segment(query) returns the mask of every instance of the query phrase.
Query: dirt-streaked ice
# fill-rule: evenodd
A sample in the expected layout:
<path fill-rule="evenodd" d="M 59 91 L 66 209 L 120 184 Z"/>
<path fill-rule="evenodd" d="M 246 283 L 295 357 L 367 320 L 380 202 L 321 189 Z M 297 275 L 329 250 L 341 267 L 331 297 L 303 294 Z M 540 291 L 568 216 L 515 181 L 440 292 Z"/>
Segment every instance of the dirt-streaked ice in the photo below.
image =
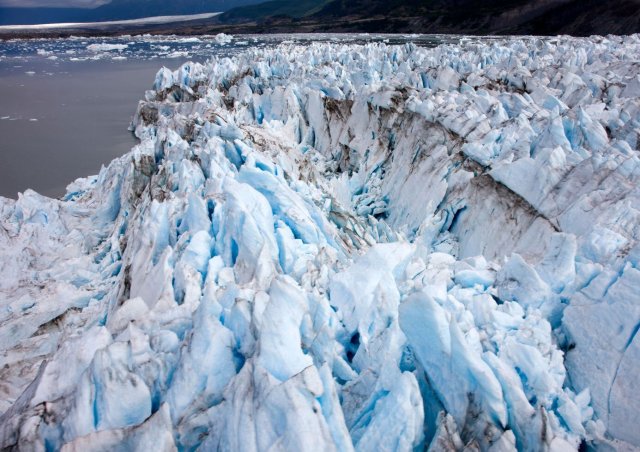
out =
<path fill-rule="evenodd" d="M 63 200 L 53 200 L 28 190 L 16 201 L 0 198 L 0 345 L 1 353 L 0 446 L 30 449 L 103 450 L 349 450 L 576 450 L 585 443 L 604 448 L 640 447 L 637 427 L 640 305 L 639 78 L 640 36 L 617 38 L 531 38 L 468 42 L 428 49 L 413 46 L 315 44 L 251 51 L 205 64 L 187 63 L 175 72 L 162 68 L 132 123 L 141 144 L 94 176 L 72 182 Z"/>

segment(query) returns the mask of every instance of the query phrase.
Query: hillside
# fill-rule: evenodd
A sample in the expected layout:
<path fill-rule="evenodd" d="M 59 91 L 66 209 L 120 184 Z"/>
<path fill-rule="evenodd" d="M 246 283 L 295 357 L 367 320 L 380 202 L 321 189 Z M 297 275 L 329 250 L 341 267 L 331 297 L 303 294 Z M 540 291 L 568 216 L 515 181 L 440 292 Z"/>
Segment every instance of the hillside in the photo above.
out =
<path fill-rule="evenodd" d="M 283 0 L 273 0 L 263 3 L 235 8 L 229 11 L 225 17 L 225 21 L 236 21 L 241 22 L 247 20 L 262 20 L 279 16 L 292 18 L 296 19 L 311 16 L 317 13 L 324 14 L 323 8 L 334 2 L 330 0 L 301 0 L 297 1 Z"/>
<path fill-rule="evenodd" d="M 436 0 L 331 0 L 322 2 L 287 0 L 276 0 L 252 6 L 239 7 L 230 10 L 219 18 L 223 24 L 253 24 L 255 31 L 267 31 L 263 27 L 268 26 L 277 31 L 339 31 L 498 34 L 527 34 L 544 35 L 565 34 L 580 35 L 603 34 L 628 34 L 640 32 L 640 0 L 616 0 L 608 2 L 597 0 L 501 0 L 491 3 L 480 0 L 456 0 L 452 1 Z"/>
<path fill-rule="evenodd" d="M 630 34 L 640 32 L 640 0 L 616 0 L 605 2 L 598 0 L 500 0 L 493 2 L 478 0 L 274 0 L 261 3 L 257 0 L 187 0 L 171 3 L 160 0 L 114 0 L 110 3 L 95 9 L 15 8 L 0 8 L 0 25 L 63 22 L 86 22 L 129 19 L 161 15 L 196 14 L 205 12 L 226 11 L 223 15 L 197 26 L 176 24 L 156 32 L 186 34 L 214 33 L 365 32 L 406 33 L 425 33 L 527 35 L 548 35 L 567 34 L 579 36 L 618 34 Z"/>

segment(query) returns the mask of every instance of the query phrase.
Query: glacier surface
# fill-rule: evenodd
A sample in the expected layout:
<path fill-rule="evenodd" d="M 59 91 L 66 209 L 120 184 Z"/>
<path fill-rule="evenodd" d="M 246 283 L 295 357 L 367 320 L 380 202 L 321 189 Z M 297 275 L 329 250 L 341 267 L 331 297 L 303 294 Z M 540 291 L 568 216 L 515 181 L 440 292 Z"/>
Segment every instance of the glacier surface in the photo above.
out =
<path fill-rule="evenodd" d="M 495 39 L 435 47 L 338 44 L 284 45 L 159 71 L 131 125 L 141 143 L 93 177 L 75 180 L 60 201 L 27 191 L 16 200 L 0 198 L 0 447 L 30 450 L 414 450 L 567 451 L 590 446 L 607 451 L 639 448 L 640 366 L 640 184 L 640 35 L 625 37 Z"/>

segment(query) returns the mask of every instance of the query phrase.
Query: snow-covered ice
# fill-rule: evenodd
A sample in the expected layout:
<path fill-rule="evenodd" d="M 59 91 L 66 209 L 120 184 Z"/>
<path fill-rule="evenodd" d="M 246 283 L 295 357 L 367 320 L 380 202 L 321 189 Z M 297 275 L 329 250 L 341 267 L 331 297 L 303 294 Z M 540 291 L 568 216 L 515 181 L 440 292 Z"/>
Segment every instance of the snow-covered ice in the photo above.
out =
<path fill-rule="evenodd" d="M 0 198 L 0 364 L 0 446 L 29 449 L 294 450 L 575 450 L 584 446 L 625 450 L 640 447 L 639 418 L 640 324 L 640 160 L 638 155 L 640 126 L 640 35 L 625 37 L 498 39 L 435 47 L 338 44 L 284 45 L 159 71 L 131 125 L 141 143 L 94 176 L 71 182 L 63 199 L 55 201 L 28 190 L 17 201 Z"/>

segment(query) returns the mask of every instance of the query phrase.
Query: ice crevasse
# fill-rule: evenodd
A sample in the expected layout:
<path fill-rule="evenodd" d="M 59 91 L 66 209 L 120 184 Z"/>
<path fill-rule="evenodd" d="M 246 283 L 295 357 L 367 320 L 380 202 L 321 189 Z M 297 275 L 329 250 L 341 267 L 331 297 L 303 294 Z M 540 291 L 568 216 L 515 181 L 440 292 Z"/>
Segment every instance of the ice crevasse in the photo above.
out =
<path fill-rule="evenodd" d="M 602 450 L 632 450 L 640 446 L 639 416 L 640 326 L 640 156 L 640 35 L 625 37 L 470 40 L 429 49 L 413 46 L 317 44 L 251 50 L 238 56 L 161 71 L 139 107 L 132 126 L 141 143 L 94 176 L 74 181 L 61 201 L 27 191 L 17 201 L 0 198 L 0 447 L 30 450 L 418 450 L 575 450 L 587 446 Z"/>

